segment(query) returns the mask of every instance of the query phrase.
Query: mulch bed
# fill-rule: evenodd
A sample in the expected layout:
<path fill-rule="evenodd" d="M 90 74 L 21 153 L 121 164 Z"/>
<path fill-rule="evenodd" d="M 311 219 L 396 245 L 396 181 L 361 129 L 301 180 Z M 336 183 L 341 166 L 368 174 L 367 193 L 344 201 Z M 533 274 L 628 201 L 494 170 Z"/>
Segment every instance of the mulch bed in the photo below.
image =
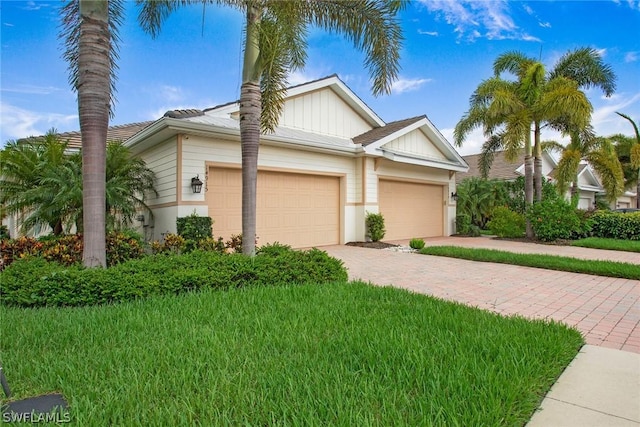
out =
<path fill-rule="evenodd" d="M 398 245 L 387 243 L 380 241 L 376 241 L 378 242 L 350 242 L 345 244 L 349 246 L 354 246 L 367 248 L 380 249 L 384 249 L 394 247 L 398 247 Z"/>

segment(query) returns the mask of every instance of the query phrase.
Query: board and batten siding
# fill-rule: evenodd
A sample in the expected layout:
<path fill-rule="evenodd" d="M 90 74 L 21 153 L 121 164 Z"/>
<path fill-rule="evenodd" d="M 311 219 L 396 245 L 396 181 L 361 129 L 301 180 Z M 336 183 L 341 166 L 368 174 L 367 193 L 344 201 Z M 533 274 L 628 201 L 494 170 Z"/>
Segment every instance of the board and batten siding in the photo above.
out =
<path fill-rule="evenodd" d="M 288 99 L 285 103 L 279 125 L 281 126 L 299 129 L 320 134 L 336 136 L 344 138 L 352 138 L 368 131 L 373 128 L 330 88 L 323 89 Z"/>
<path fill-rule="evenodd" d="M 446 156 L 433 145 L 423 133 L 418 130 L 413 131 L 401 136 L 385 145 L 385 147 L 394 151 L 399 152 L 416 155 L 433 159 L 447 160 Z"/>
<path fill-rule="evenodd" d="M 148 205 L 151 207 L 162 204 L 176 202 L 177 145 L 177 139 L 174 137 L 155 146 L 141 153 L 140 156 L 145 162 L 147 167 L 155 172 L 155 187 L 158 195 L 151 194 L 148 200 Z"/>

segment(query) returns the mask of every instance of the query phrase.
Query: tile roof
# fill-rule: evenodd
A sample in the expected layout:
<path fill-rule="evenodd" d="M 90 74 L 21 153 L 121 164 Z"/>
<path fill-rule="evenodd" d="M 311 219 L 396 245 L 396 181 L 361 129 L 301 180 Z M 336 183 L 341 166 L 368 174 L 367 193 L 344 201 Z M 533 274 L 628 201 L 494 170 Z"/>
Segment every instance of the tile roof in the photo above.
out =
<path fill-rule="evenodd" d="M 108 128 L 107 141 L 125 141 L 141 130 L 145 128 L 154 121 L 146 121 L 142 122 L 120 125 L 112 126 Z M 74 131 L 70 132 L 66 132 L 58 134 L 62 141 L 68 142 L 68 148 L 75 149 L 80 149 L 82 145 L 81 140 L 81 135 L 80 131 Z"/>
<path fill-rule="evenodd" d="M 519 155 L 512 163 L 506 159 L 504 150 L 495 153 L 494 161 L 490 170 L 488 178 L 490 179 L 511 180 L 521 176 L 521 175 L 515 171 L 524 163 Z M 471 155 L 463 156 L 463 159 L 469 164 L 469 171 L 465 173 L 460 172 L 456 173 L 456 182 L 459 182 L 466 178 L 473 177 L 481 177 L 481 172 L 478 164 L 481 154 Z"/>
<path fill-rule="evenodd" d="M 415 117 L 388 123 L 384 126 L 378 127 L 364 133 L 353 138 L 353 143 L 366 146 L 398 131 L 426 117 L 425 115 Z"/>

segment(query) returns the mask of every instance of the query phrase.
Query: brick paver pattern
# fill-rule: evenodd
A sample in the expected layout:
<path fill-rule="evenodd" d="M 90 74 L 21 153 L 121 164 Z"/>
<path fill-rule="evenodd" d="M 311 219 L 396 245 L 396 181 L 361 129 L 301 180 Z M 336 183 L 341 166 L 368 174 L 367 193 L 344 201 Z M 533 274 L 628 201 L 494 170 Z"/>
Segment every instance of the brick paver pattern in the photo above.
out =
<path fill-rule="evenodd" d="M 349 272 L 350 280 L 358 279 L 378 285 L 391 285 L 507 315 L 519 315 L 529 318 L 553 319 L 576 327 L 584 336 L 587 344 L 640 353 L 640 281 L 572 273 L 508 265 L 477 262 L 448 258 L 348 246 L 331 246 L 322 248 L 335 257 L 342 259 Z M 485 238 L 451 238 L 426 239 L 428 244 L 486 247 L 524 253 L 543 253 L 592 259 L 606 259 L 640 264 L 640 254 L 502 241 Z"/>

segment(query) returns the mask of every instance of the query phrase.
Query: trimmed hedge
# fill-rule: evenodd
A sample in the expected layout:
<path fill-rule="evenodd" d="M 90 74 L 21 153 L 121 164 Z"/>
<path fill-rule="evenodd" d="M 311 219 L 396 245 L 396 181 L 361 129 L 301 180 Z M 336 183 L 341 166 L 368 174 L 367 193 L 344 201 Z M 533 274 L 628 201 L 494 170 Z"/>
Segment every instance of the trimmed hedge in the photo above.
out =
<path fill-rule="evenodd" d="M 598 211 L 591 216 L 591 229 L 593 237 L 611 238 L 625 240 L 640 240 L 640 212 L 628 213 L 621 213 L 605 211 Z"/>
<path fill-rule="evenodd" d="M 119 302 L 163 294 L 177 294 L 206 288 L 225 289 L 253 286 L 277 286 L 282 285 L 339 282 L 347 282 L 347 273 L 341 260 L 330 257 L 326 252 L 315 249 L 304 251 L 294 251 L 287 247 L 271 245 L 252 258 L 237 254 L 224 254 L 200 251 L 179 255 L 155 255 L 136 260 L 131 260 L 107 269 L 86 269 L 77 265 L 66 267 L 37 258 L 28 258 L 17 260 L 1 274 L 0 287 L 0 302 L 5 305 L 27 307 L 60 306 L 84 306 Z"/>

